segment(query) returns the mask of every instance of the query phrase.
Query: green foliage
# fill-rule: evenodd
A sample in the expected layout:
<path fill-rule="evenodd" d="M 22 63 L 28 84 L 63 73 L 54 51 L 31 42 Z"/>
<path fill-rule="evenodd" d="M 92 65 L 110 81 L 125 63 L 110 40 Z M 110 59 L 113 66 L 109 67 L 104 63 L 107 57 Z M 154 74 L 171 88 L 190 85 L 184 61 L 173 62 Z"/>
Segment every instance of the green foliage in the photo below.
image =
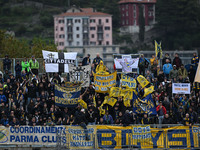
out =
<path fill-rule="evenodd" d="M 197 0 L 157 0 L 156 11 L 157 24 L 156 27 L 157 28 L 159 32 L 163 33 L 162 37 L 162 44 L 166 46 L 164 47 L 167 49 L 191 49 L 195 47 L 199 47 L 200 45 L 200 44 L 197 44 L 197 38 L 195 37 L 199 37 L 200 25 L 200 5 L 199 5 Z"/>
<path fill-rule="evenodd" d="M 23 33 L 24 35 L 26 31 L 26 27 L 24 25 L 20 25 L 17 29 L 16 31 L 16 35 L 19 36 L 23 35 Z"/>
<path fill-rule="evenodd" d="M 36 55 L 34 56 L 42 58 L 42 50 L 46 50 L 55 51 L 57 50 L 56 45 L 51 41 L 47 41 L 41 38 L 34 38 L 30 43 L 28 40 L 24 39 L 17 39 L 14 37 L 5 34 L 5 31 L 1 30 L 0 31 L 0 50 L 1 52 L 0 57 L 4 57 L 6 53 L 7 54 L 12 58 L 12 57 L 17 58 L 25 57 L 29 57 L 32 55 Z"/>
<path fill-rule="evenodd" d="M 42 11 L 40 15 L 40 22 L 41 22 L 43 26 L 48 27 L 53 26 L 53 17 L 51 13 L 50 15 L 50 13 L 46 11 Z"/>

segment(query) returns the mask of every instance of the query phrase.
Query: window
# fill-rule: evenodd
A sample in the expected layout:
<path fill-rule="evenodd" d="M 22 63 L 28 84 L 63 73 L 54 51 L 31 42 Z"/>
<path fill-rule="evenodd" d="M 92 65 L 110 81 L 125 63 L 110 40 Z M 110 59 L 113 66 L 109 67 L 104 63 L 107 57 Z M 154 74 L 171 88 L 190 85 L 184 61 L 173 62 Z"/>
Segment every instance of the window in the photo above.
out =
<path fill-rule="evenodd" d="M 122 22 L 122 25 L 124 25 L 124 19 Z"/>
<path fill-rule="evenodd" d="M 109 38 L 109 34 L 106 34 L 106 37 Z"/>
<path fill-rule="evenodd" d="M 126 16 L 128 16 L 128 11 L 126 11 Z"/>
<path fill-rule="evenodd" d="M 128 5 L 126 5 L 126 9 L 128 9 Z"/>
<path fill-rule="evenodd" d="M 96 36 L 93 34 L 92 33 L 91 38 L 94 38 Z"/>
<path fill-rule="evenodd" d="M 88 19 L 87 18 L 83 18 L 83 24 L 88 24 Z"/>
<path fill-rule="evenodd" d="M 70 46 L 72 46 L 72 42 L 70 40 L 69 45 Z"/>
<path fill-rule="evenodd" d="M 66 35 L 63 34 L 59 35 L 59 38 L 64 38 L 65 36 Z"/>
<path fill-rule="evenodd" d="M 112 47 L 112 51 L 115 52 L 116 52 L 116 47 Z"/>
<path fill-rule="evenodd" d="M 62 19 L 63 20 L 59 20 L 59 23 L 64 23 L 64 20 Z"/>
<path fill-rule="evenodd" d="M 88 41 L 84 41 L 83 44 L 84 45 L 88 45 Z"/>
<path fill-rule="evenodd" d="M 81 35 L 77 34 L 76 37 L 79 38 L 80 36 Z"/>
<path fill-rule="evenodd" d="M 60 31 L 63 31 L 65 29 L 62 27 L 61 26 Z"/>
<path fill-rule="evenodd" d="M 72 19 L 67 19 L 67 25 L 72 25 Z"/>
<path fill-rule="evenodd" d="M 106 23 L 109 23 L 109 19 L 106 19 Z"/>
<path fill-rule="evenodd" d="M 98 45 L 102 45 L 102 43 L 103 42 L 99 41 Z"/>
<path fill-rule="evenodd" d="M 56 32 L 58 30 L 58 26 L 56 26 Z"/>
<path fill-rule="evenodd" d="M 59 42 L 59 46 L 64 46 L 64 42 Z"/>
<path fill-rule="evenodd" d="M 133 8 L 135 11 L 136 9 L 136 5 L 134 3 Z"/>
<path fill-rule="evenodd" d="M 103 52 L 106 52 L 106 47 L 103 47 Z"/>
<path fill-rule="evenodd" d="M 134 20 L 134 27 L 136 24 L 136 20 Z"/>
<path fill-rule="evenodd" d="M 99 18 L 98 23 L 101 24 L 102 22 L 101 18 L 100 20 Z"/>
<path fill-rule="evenodd" d="M 136 11 L 134 11 L 133 14 L 134 18 L 136 18 Z"/>
<path fill-rule="evenodd" d="M 106 55 L 103 55 L 103 58 L 106 58 Z"/>
<path fill-rule="evenodd" d="M 72 34 L 68 34 L 68 40 L 72 40 L 73 38 Z"/>
<path fill-rule="evenodd" d="M 90 27 L 90 30 L 96 30 L 96 28 L 94 27 Z"/>
<path fill-rule="evenodd" d="M 81 45 L 80 44 L 79 40 L 78 42 L 77 40 L 77 46 Z"/>
<path fill-rule="evenodd" d="M 129 23 L 129 21 L 127 19 L 126 22 L 127 26 Z"/>
<path fill-rule="evenodd" d="M 107 26 L 106 25 L 105 30 L 110 30 L 110 28 L 111 27 Z"/>
<path fill-rule="evenodd" d="M 90 45 L 96 45 L 96 42 L 90 42 Z"/>
<path fill-rule="evenodd" d="M 109 45 L 109 41 L 106 41 L 106 45 Z"/>
<path fill-rule="evenodd" d="M 70 27 L 67 27 L 67 31 L 70 32 L 72 32 L 72 26 L 68 26 Z"/>
<path fill-rule="evenodd" d="M 90 23 L 95 23 L 96 22 L 95 19 L 90 19 Z"/>
<path fill-rule="evenodd" d="M 79 27 L 76 27 L 76 30 L 79 31 Z"/>
<path fill-rule="evenodd" d="M 75 23 L 80 23 L 80 19 L 75 19 Z"/>

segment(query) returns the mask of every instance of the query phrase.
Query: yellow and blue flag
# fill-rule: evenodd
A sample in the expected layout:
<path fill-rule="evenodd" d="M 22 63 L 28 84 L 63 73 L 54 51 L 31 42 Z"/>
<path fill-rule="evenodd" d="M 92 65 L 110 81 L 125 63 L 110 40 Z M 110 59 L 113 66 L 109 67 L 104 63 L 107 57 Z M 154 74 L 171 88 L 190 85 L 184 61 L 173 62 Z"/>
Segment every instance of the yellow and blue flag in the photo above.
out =
<path fill-rule="evenodd" d="M 155 39 L 155 53 L 158 60 L 161 58 L 162 58 L 162 52 L 161 41 L 158 45 L 158 43 Z"/>
<path fill-rule="evenodd" d="M 78 102 L 84 109 L 87 109 L 87 103 L 81 99 L 79 99 Z"/>
<path fill-rule="evenodd" d="M 140 75 L 137 77 L 137 80 L 142 87 L 143 89 L 145 87 L 150 83 L 144 76 Z"/>
<path fill-rule="evenodd" d="M 147 95 L 144 99 L 140 99 L 133 91 L 133 112 L 139 114 L 143 114 L 145 113 L 151 115 L 155 115 L 157 114 L 155 105 L 152 98 L 151 94 Z"/>
<path fill-rule="evenodd" d="M 81 91 L 81 87 L 80 86 L 75 88 L 67 88 L 56 85 L 55 86 L 55 105 L 59 106 L 60 107 L 76 107 L 78 105 L 78 101 L 80 96 Z"/>
<path fill-rule="evenodd" d="M 117 101 L 117 99 L 107 96 L 106 95 L 103 103 L 103 104 L 107 104 L 112 106 L 113 107 Z"/>
<path fill-rule="evenodd" d="M 145 97 L 150 94 L 154 91 L 154 86 L 153 85 L 148 88 L 146 88 L 144 89 L 144 93 L 143 97 Z"/>
<path fill-rule="evenodd" d="M 112 97 L 119 97 L 120 95 L 121 88 L 119 87 L 113 87 L 110 89 L 109 96 Z"/>

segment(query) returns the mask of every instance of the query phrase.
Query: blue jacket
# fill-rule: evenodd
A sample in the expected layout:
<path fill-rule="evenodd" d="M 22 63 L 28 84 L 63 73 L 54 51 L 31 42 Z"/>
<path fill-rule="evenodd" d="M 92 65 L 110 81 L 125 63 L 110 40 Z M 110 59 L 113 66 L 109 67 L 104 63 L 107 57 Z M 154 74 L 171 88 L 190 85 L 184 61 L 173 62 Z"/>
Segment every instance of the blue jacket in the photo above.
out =
<path fill-rule="evenodd" d="M 0 105 L 2 103 L 1 101 L 3 98 L 3 102 L 6 102 L 7 100 L 5 95 L 0 95 Z"/>
<path fill-rule="evenodd" d="M 164 64 L 163 69 L 164 74 L 169 74 L 170 72 L 173 68 L 171 64 L 169 62 L 168 64 Z"/>

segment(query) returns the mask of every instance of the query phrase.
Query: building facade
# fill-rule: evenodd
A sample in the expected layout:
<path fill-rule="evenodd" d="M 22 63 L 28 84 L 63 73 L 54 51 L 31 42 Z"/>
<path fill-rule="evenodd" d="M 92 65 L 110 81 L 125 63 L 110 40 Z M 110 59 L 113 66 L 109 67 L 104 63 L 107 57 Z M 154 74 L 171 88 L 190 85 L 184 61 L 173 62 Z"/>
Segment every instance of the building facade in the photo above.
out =
<path fill-rule="evenodd" d="M 123 33 L 139 33 L 139 6 L 142 6 L 143 8 L 143 13 L 145 20 L 145 30 L 147 31 L 151 29 L 155 23 L 155 8 L 156 0 L 122 0 L 119 2 L 119 6 L 121 18 L 121 25 L 120 32 Z"/>
<path fill-rule="evenodd" d="M 54 38 L 59 50 L 63 50 L 67 48 L 67 47 L 82 46 L 96 46 L 100 45 L 105 46 L 112 45 L 112 16 L 109 14 L 98 12 L 91 8 L 78 8 L 74 6 L 73 6 L 64 13 L 57 15 L 54 16 Z"/>

